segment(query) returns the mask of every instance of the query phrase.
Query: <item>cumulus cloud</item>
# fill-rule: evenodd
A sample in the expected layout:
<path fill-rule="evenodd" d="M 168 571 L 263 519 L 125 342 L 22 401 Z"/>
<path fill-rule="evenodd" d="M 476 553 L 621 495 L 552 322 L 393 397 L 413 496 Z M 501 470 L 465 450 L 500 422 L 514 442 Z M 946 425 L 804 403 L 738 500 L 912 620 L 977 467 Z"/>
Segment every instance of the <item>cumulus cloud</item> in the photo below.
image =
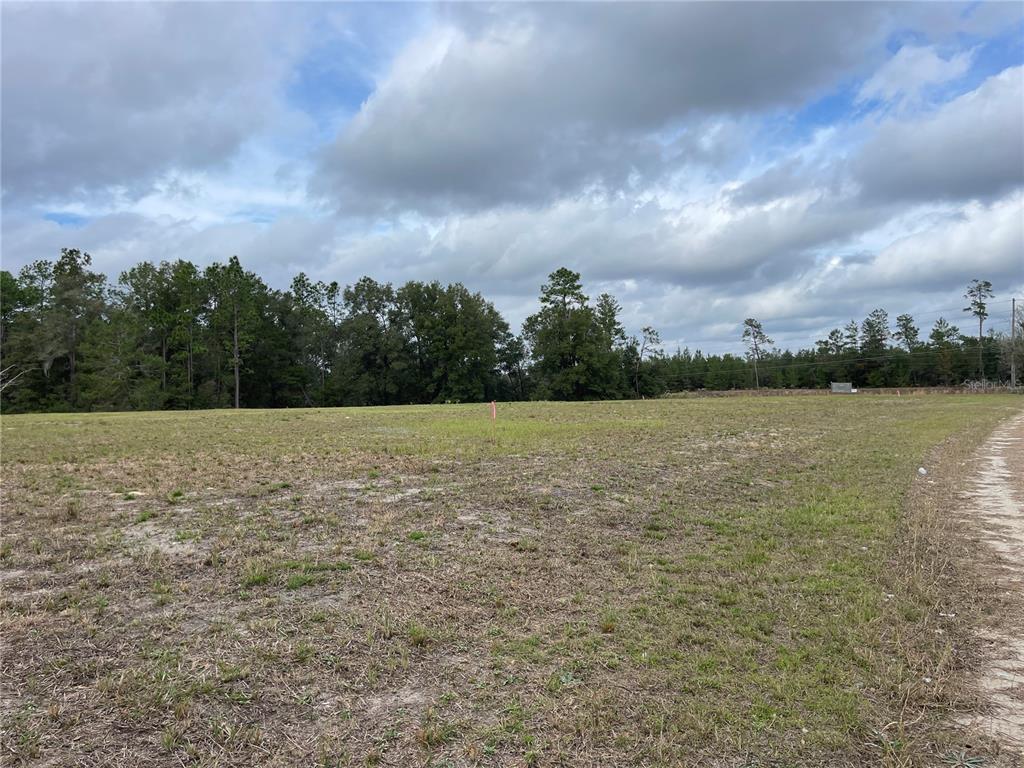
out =
<path fill-rule="evenodd" d="M 364 274 L 395 283 L 411 279 L 460 281 L 494 299 L 514 326 L 534 309 L 539 285 L 559 265 L 579 270 L 591 295 L 608 289 L 622 300 L 627 329 L 653 323 L 667 341 L 719 351 L 737 348 L 741 319 L 757 315 L 780 343 L 807 345 L 823 331 L 882 305 L 894 313 L 957 305 L 966 279 L 991 278 L 1001 295 L 1024 286 L 1024 130 L 1021 57 L 985 40 L 1022 27 L 1017 5 L 778 3 L 590 4 L 463 4 L 418 8 L 416 22 L 384 43 L 358 25 L 321 24 L 337 10 L 295 5 L 165 5 L 3 5 L 3 232 L 5 269 L 57 254 L 62 246 L 82 246 L 111 278 L 136 261 L 187 258 L 203 265 L 236 254 L 277 289 L 297 272 L 349 284 Z M 361 19 L 383 35 L 392 34 L 385 5 L 379 18 Z"/>
<path fill-rule="evenodd" d="M 556 266 L 565 265 L 582 272 L 590 279 L 606 283 L 636 281 L 697 286 L 749 285 L 767 280 L 783 280 L 812 264 L 821 248 L 845 240 L 885 220 L 885 212 L 813 194 L 758 206 L 733 206 L 724 193 L 673 208 L 653 200 L 639 205 L 634 199 L 582 197 L 562 200 L 544 208 L 521 207 L 447 217 L 439 226 L 403 227 L 368 237 L 361 235 L 342 242 L 336 253 L 335 272 L 348 273 L 399 271 L 408 278 L 428 279 L 439 274 L 458 275 L 483 290 L 534 294 L 542 278 Z"/>
<path fill-rule="evenodd" d="M 961 77 L 969 70 L 973 54 L 972 50 L 960 52 L 944 60 L 933 47 L 906 45 L 872 75 L 860 88 L 857 98 L 860 102 L 876 99 L 891 101 L 914 100 L 927 88 L 946 83 Z"/>
<path fill-rule="evenodd" d="M 989 204 L 971 202 L 958 207 L 938 221 L 899 238 L 881 249 L 870 262 L 851 265 L 841 281 L 845 288 L 861 292 L 883 289 L 931 289 L 948 285 L 957 285 L 982 275 L 998 284 L 1014 285 L 1024 281 L 1024 193 L 1017 191 Z"/>
<path fill-rule="evenodd" d="M 335 200 L 342 209 L 396 210 L 412 208 L 426 212 L 548 202 L 589 187 L 621 189 L 671 169 L 665 166 L 695 160 L 691 152 L 673 156 L 668 138 L 685 118 L 744 114 L 799 103 L 843 73 L 861 66 L 881 36 L 885 17 L 880 7 L 868 4 L 675 4 L 511 5 L 494 8 L 456 7 L 442 24 L 408 46 L 359 113 L 322 156 L 312 189 Z"/>
<path fill-rule="evenodd" d="M 913 118 L 886 118 L 867 141 L 853 163 L 853 173 L 867 199 L 914 201 L 975 198 L 989 198 L 1024 184 L 1024 67 L 1010 67 L 987 80 L 975 90 L 960 96 L 929 113 Z"/>
<path fill-rule="evenodd" d="M 94 267 L 114 283 L 122 271 L 141 261 L 159 262 L 186 259 L 202 267 L 216 261 L 224 262 L 230 255 L 239 255 L 246 267 L 255 271 L 272 287 L 285 289 L 296 272 L 304 271 L 317 277 L 326 276 L 338 235 L 336 222 L 327 218 L 298 215 L 283 216 L 270 223 L 240 221 L 200 224 L 193 220 L 164 215 L 145 215 L 137 213 L 112 213 L 95 217 L 72 229 L 31 215 L 3 212 L 4 251 L 21 255 L 13 265 L 5 260 L 4 269 L 13 269 L 36 258 L 53 260 L 58 256 L 62 247 L 77 247 L 92 254 Z M 355 278 L 348 273 L 333 277 L 344 282 Z"/>
<path fill-rule="evenodd" d="M 194 4 L 4 3 L 2 7 L 3 191 L 6 204 L 67 197 L 112 187 L 129 196 L 144 193 L 155 178 L 167 170 L 222 166 L 252 134 L 285 118 L 275 93 L 286 72 L 298 36 L 297 14 L 282 15 L 268 5 Z"/>

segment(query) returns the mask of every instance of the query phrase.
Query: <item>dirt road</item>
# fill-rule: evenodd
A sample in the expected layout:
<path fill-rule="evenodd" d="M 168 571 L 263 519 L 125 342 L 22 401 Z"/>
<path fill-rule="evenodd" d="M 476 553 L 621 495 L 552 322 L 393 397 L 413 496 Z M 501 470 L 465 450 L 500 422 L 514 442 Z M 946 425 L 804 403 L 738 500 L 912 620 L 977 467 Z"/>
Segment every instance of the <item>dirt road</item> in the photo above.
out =
<path fill-rule="evenodd" d="M 998 588 L 1004 592 L 1006 610 L 1000 614 L 1000 627 L 988 630 L 984 637 L 990 651 L 978 682 L 989 706 L 985 713 L 970 719 L 969 726 L 991 737 L 1007 749 L 1024 752 L 1024 412 L 1001 425 L 980 450 L 978 469 L 965 488 L 966 511 L 976 522 L 991 553 L 991 576 Z"/>

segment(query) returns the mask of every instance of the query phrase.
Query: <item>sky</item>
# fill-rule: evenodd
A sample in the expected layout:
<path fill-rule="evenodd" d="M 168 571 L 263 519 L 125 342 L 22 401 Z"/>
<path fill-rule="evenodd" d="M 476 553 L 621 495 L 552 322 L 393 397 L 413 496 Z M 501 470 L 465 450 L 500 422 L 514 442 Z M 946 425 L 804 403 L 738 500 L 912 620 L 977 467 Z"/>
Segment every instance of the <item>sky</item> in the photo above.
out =
<path fill-rule="evenodd" d="M 184 259 L 203 265 L 235 255 L 273 287 L 285 290 L 296 273 L 348 285 L 364 275 L 397 284 L 412 279 L 462 283 L 490 298 L 515 327 L 534 309 L 544 277 L 562 265 L 580 272 L 588 295 L 612 292 L 621 302 L 627 332 L 657 327 L 666 347 L 739 352 L 742 319 L 755 316 L 780 347 L 800 348 L 878 307 L 915 316 L 925 332 L 941 314 L 969 331 L 962 293 L 974 277 L 993 282 L 990 327 L 1008 332 L 1010 296 L 1024 297 L 1024 3 L 877 4 L 864 2 L 576 3 L 2 3 L 1 264 L 11 272 L 36 259 L 55 259 L 62 247 L 82 247 L 111 281 L 134 262 Z"/>

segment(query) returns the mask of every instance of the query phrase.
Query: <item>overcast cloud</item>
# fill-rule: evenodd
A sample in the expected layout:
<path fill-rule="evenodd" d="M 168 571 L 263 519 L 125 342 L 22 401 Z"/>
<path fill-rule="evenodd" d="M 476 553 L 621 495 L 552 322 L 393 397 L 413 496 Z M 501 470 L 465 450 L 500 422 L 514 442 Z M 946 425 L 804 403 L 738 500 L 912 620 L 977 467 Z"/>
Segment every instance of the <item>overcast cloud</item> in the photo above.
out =
<path fill-rule="evenodd" d="M 1009 296 L 1024 294 L 1024 17 L 1019 4 L 738 3 L 487 5 L 6 3 L 2 12 L 2 267 L 13 270 L 68 246 L 86 248 L 111 279 L 136 261 L 187 258 L 203 264 L 235 254 L 277 288 L 298 271 L 348 284 L 366 273 L 380 280 L 435 279 L 461 282 L 488 294 L 515 324 L 531 311 L 544 276 L 562 264 L 582 272 L 589 292 L 611 290 L 621 299 L 629 331 L 654 323 L 668 342 L 715 351 L 738 349 L 739 323 L 753 314 L 782 345 L 807 346 L 828 329 L 879 307 L 916 313 L 925 327 L 941 314 L 958 319 L 963 287 L 975 276 L 995 284 L 994 328 Z"/>

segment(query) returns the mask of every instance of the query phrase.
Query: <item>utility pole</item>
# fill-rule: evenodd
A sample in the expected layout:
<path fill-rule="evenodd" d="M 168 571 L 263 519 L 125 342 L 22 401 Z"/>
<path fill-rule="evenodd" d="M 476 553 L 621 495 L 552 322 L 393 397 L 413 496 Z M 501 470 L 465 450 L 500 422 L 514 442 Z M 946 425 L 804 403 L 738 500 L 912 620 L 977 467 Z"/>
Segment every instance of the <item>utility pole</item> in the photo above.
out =
<path fill-rule="evenodd" d="M 1015 389 L 1017 385 L 1016 380 L 1016 363 L 1015 358 L 1017 318 L 1016 311 L 1016 298 L 1011 298 L 1011 334 L 1010 357 L 1011 381 L 1011 389 Z"/>

